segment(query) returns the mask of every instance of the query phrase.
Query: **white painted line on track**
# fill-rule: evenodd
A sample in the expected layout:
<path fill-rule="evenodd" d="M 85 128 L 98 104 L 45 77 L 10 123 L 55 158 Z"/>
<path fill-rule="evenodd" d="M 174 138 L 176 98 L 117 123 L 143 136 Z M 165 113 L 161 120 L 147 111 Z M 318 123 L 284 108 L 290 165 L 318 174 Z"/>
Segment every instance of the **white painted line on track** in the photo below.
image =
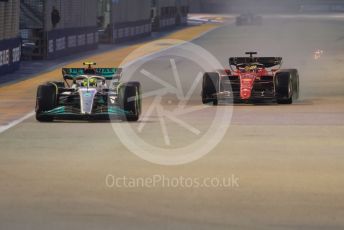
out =
<path fill-rule="evenodd" d="M 219 28 L 220 27 L 216 27 L 214 28 L 202 33 L 199 35 L 193 38 L 192 40 L 183 42 L 179 44 L 173 45 L 171 46 L 149 54 L 141 56 L 136 59 L 125 64 L 125 67 L 130 65 L 138 61 L 140 61 L 150 57 L 151 56 L 164 52 L 168 50 L 182 45 L 192 41 L 196 40 L 205 35 L 213 31 L 214 30 Z M 33 111 L 20 118 L 9 123 L 5 125 L 0 125 L 0 134 L 14 127 L 19 124 L 35 115 L 35 112 Z"/>
<path fill-rule="evenodd" d="M 2 133 L 14 127 L 19 124 L 35 115 L 35 112 L 33 111 L 20 118 L 5 125 L 1 125 L 0 128 L 0 133 Z"/>

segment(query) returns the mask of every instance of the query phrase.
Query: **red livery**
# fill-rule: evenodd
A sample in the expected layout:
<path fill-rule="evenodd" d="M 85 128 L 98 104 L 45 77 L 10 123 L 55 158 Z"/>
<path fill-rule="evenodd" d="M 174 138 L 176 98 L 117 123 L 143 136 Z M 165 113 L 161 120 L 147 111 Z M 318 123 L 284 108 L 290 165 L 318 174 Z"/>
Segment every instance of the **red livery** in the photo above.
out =
<path fill-rule="evenodd" d="M 213 103 L 211 104 L 217 105 L 221 101 L 232 100 L 235 102 L 252 102 L 273 101 L 282 104 L 292 104 L 299 96 L 299 77 L 297 69 L 280 69 L 282 62 L 282 57 L 253 57 L 258 53 L 254 52 L 247 52 L 248 57 L 234 57 L 229 59 L 230 69 L 226 70 L 219 70 L 215 72 L 208 72 L 203 75 L 202 100 L 204 104 Z"/>

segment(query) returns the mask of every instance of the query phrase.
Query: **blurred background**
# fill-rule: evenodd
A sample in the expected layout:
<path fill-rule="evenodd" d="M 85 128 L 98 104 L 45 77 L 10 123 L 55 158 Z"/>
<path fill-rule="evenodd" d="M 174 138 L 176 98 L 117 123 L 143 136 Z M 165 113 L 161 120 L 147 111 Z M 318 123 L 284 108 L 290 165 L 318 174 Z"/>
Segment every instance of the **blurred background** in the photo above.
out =
<path fill-rule="evenodd" d="M 193 12 L 232 13 L 241 13 L 245 11 L 253 11 L 261 13 L 291 13 L 314 12 L 327 12 L 331 11 L 344 12 L 344 5 L 343 1 L 339 0 L 189 0 L 190 6 L 191 11 Z"/>
<path fill-rule="evenodd" d="M 280 13 L 308 13 L 331 12 L 344 12 L 344 1 L 336 0 L 213 0 L 90 0 L 86 1 L 80 0 L 0 0 L 0 74 L 12 72 L 18 69 L 22 60 L 53 59 L 80 52 L 96 49 L 99 43 L 119 43 L 150 36 L 152 32 L 180 26 L 187 24 L 187 13 L 239 13 L 250 12 L 275 14 Z"/>

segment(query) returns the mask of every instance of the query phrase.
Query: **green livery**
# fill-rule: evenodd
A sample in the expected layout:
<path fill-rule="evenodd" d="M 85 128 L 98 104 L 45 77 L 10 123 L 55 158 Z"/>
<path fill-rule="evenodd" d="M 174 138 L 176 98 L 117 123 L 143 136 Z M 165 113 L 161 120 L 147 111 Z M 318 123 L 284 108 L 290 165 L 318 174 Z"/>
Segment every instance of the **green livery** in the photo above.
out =
<path fill-rule="evenodd" d="M 62 71 L 64 82 L 49 82 L 39 86 L 37 90 L 36 109 L 36 119 L 41 122 L 49 122 L 55 120 L 88 120 L 95 119 L 99 120 L 116 119 L 127 121 L 138 121 L 141 111 L 142 106 L 141 95 L 141 84 L 138 82 L 121 82 L 122 68 L 92 68 L 95 63 L 87 62 L 88 68 L 63 68 Z"/>

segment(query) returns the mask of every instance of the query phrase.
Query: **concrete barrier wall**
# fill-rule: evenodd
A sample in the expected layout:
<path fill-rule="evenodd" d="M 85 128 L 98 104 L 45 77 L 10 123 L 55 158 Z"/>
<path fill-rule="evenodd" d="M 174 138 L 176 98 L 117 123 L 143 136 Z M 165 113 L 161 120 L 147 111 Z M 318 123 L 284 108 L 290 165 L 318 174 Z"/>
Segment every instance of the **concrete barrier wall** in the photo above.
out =
<path fill-rule="evenodd" d="M 97 0 L 47 0 L 45 4 L 45 27 L 47 44 L 46 51 L 46 56 L 48 59 L 55 58 L 89 50 L 96 49 L 98 42 L 98 35 L 96 23 L 97 21 Z M 52 12 L 54 8 L 58 10 L 60 14 L 60 21 L 54 29 L 51 18 Z"/>
<path fill-rule="evenodd" d="M 148 36 L 151 34 L 151 21 L 149 20 L 142 20 L 133 22 L 118 23 L 114 24 L 113 31 L 113 42 L 122 42 L 131 40 Z"/>
<path fill-rule="evenodd" d="M 156 0 L 153 5 L 154 16 L 152 21 L 153 31 L 157 31 L 162 30 L 176 26 L 181 25 L 186 25 L 187 23 L 187 17 L 189 10 L 189 0 Z"/>
<path fill-rule="evenodd" d="M 50 59 L 73 54 L 78 52 L 82 52 L 98 48 L 98 40 L 99 42 L 98 36 L 97 27 L 92 27 L 88 27 L 70 28 L 54 30 L 47 32 L 47 44 L 48 42 L 46 53 L 46 58 Z"/>

